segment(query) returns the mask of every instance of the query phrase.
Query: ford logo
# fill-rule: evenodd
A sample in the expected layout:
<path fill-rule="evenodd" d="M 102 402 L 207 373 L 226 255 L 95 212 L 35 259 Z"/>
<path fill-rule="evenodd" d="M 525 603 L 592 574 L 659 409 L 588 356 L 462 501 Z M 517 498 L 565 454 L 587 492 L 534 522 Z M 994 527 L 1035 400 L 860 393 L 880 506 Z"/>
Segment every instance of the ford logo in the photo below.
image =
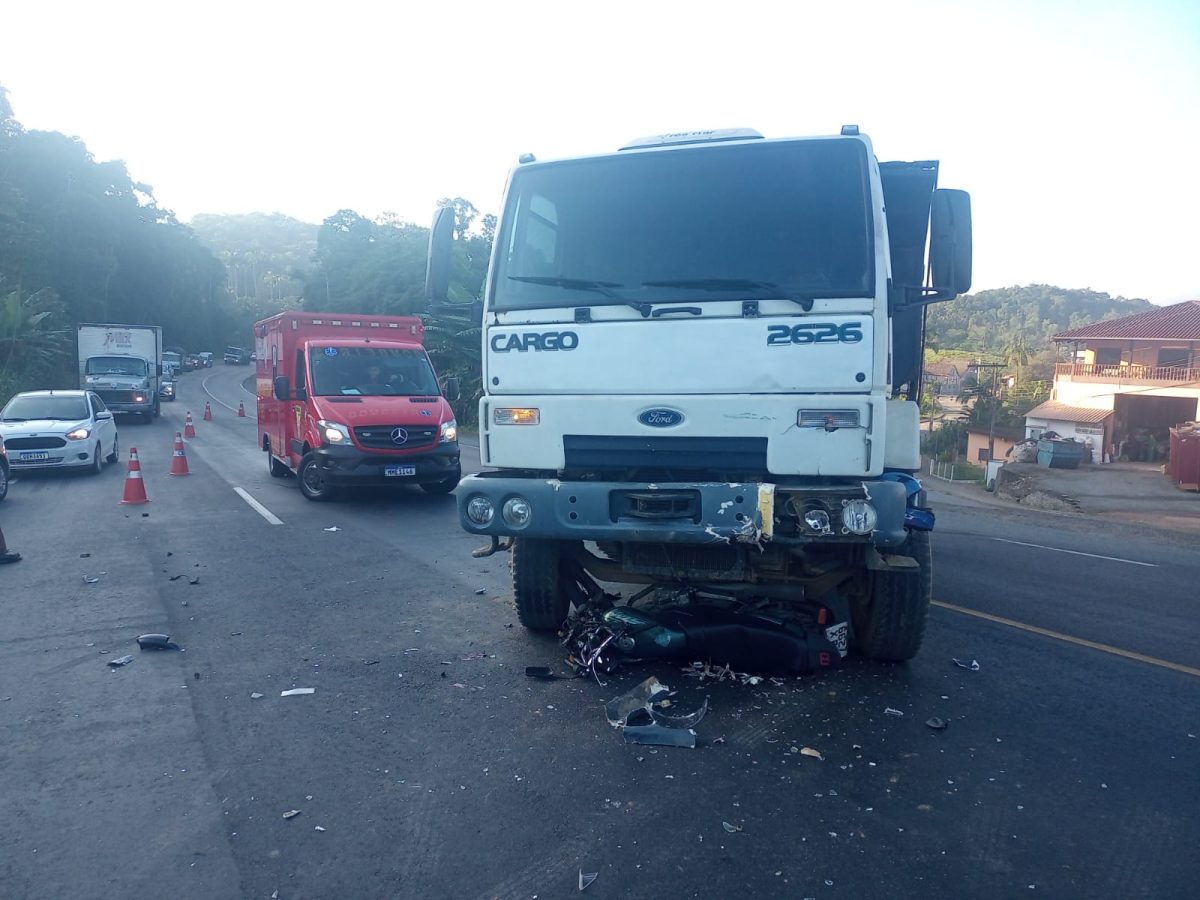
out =
<path fill-rule="evenodd" d="M 675 410 L 666 408 L 654 408 L 646 410 L 638 415 L 638 421 L 645 425 L 652 427 L 670 427 L 680 424 L 684 419 L 683 413 Z"/>

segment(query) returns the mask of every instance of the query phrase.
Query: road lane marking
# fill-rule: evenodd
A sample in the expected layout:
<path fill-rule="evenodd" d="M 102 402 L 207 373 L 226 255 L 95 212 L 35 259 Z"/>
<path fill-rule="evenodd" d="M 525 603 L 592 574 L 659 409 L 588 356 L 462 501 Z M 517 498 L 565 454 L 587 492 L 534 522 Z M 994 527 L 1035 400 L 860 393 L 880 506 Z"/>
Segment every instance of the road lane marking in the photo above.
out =
<path fill-rule="evenodd" d="M 1200 669 L 1077 637 L 1015 620 L 944 602 L 933 600 L 932 605 L 966 615 L 1015 628 L 1020 630 L 1137 661 L 1200 677 Z"/>
<path fill-rule="evenodd" d="M 994 537 L 990 540 L 1016 545 L 1064 553 L 1146 567 L 1158 567 L 1158 565 L 1144 562 L 1066 549 Z"/>
<path fill-rule="evenodd" d="M 209 390 L 208 385 L 209 381 L 214 377 L 216 373 L 210 375 L 205 378 L 202 383 L 202 388 L 207 395 L 221 406 L 233 412 L 237 412 L 237 408 L 230 405 L 221 400 L 217 397 Z"/>
<path fill-rule="evenodd" d="M 241 487 L 234 487 L 235 492 L 253 509 L 257 512 L 272 525 L 281 525 L 285 524 Z"/>

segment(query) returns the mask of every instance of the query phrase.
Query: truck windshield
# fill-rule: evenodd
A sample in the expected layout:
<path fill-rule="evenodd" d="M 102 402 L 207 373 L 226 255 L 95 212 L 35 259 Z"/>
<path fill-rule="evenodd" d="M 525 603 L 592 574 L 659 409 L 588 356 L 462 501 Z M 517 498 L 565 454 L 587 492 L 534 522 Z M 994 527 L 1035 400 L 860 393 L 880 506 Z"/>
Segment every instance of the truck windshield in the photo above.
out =
<path fill-rule="evenodd" d="M 147 372 L 147 364 L 145 360 L 129 357 L 94 357 L 87 360 L 85 368 L 85 374 L 92 375 L 116 375 L 145 376 Z"/>
<path fill-rule="evenodd" d="M 411 349 L 372 347 L 314 347 L 309 350 L 313 385 L 312 393 L 317 396 L 354 395 L 438 395 L 440 391 L 429 361 L 423 352 Z"/>
<path fill-rule="evenodd" d="M 563 162 L 518 169 L 513 175 L 501 230 L 491 305 L 498 310 L 561 306 L 638 304 L 788 297 L 795 300 L 872 296 L 875 288 L 868 159 L 861 141 L 829 139 L 704 146 Z"/>
<path fill-rule="evenodd" d="M 51 420 L 74 421 L 87 419 L 89 415 L 86 400 L 81 396 L 72 397 L 36 396 L 16 396 L 0 411 L 0 420 L 11 422 L 38 420 Z"/>

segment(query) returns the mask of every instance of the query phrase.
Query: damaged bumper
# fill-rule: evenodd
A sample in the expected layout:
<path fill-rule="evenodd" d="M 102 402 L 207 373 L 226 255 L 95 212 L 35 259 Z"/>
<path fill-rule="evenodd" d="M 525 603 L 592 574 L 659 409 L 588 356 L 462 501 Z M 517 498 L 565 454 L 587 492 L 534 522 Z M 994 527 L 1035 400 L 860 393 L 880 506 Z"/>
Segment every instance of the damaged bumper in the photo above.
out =
<path fill-rule="evenodd" d="M 787 542 L 861 541 L 882 547 L 896 547 L 905 540 L 906 491 L 902 485 L 891 481 L 858 482 L 844 487 L 838 496 L 825 489 L 811 491 L 811 504 L 804 488 L 763 483 L 639 483 L 517 478 L 485 473 L 464 478 L 457 492 L 461 527 L 474 534 L 594 541 L 681 543 L 685 544 Z M 868 502 L 876 518 L 866 533 L 854 533 L 841 522 L 844 497 Z M 817 529 L 805 526 L 805 511 L 823 503 L 825 525 Z"/>

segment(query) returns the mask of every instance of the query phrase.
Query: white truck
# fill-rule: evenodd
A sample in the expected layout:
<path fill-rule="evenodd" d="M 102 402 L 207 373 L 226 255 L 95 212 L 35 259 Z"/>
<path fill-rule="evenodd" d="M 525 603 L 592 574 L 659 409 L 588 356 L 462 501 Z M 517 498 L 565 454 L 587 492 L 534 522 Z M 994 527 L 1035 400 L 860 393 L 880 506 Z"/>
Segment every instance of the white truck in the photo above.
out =
<path fill-rule="evenodd" d="M 853 125 L 836 135 L 772 140 L 745 129 L 666 135 L 632 142 L 614 153 L 544 163 L 525 155 L 509 179 L 483 297 L 483 395 L 479 406 L 481 473 L 464 479 L 456 492 L 462 528 L 491 540 L 477 555 L 511 548 L 515 601 L 520 622 L 534 630 L 553 630 L 603 582 L 664 586 L 737 597 L 819 602 L 851 624 L 851 641 L 864 656 L 897 662 L 913 657 L 922 643 L 931 595 L 930 511 L 914 474 L 920 469 L 919 412 L 925 306 L 970 290 L 972 246 L 969 195 L 937 188 L 938 162 L 877 162 L 870 140 Z M 446 298 L 453 217 L 440 210 L 431 234 L 427 294 L 436 302 Z"/>
<path fill-rule="evenodd" d="M 157 326 L 85 323 L 78 326 L 77 343 L 80 388 L 95 391 L 114 413 L 137 414 L 147 421 L 157 417 L 160 411 L 159 382 L 162 372 L 163 356 L 161 328 Z"/>

